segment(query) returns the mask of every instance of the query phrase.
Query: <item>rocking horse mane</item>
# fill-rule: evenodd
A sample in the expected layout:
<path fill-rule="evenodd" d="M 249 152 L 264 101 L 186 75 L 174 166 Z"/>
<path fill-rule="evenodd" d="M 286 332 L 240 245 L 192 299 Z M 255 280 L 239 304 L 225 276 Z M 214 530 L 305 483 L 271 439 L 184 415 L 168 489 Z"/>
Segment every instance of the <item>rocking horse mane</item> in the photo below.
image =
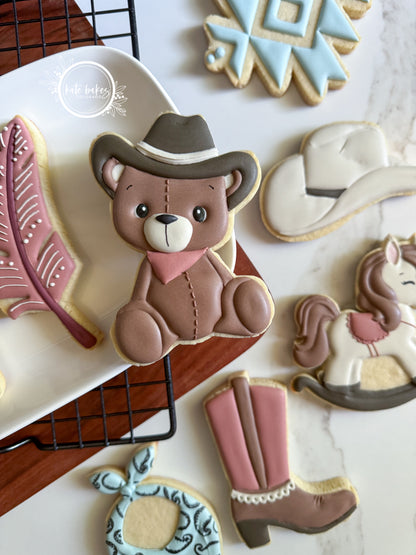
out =
<path fill-rule="evenodd" d="M 385 283 L 382 276 L 382 272 L 387 260 L 383 249 L 377 249 L 363 259 L 358 269 L 356 305 L 360 310 L 372 313 L 374 318 L 385 331 L 389 332 L 395 329 L 400 325 L 401 313 L 395 291 Z M 416 267 L 416 245 L 412 244 L 400 245 L 402 258 Z"/>

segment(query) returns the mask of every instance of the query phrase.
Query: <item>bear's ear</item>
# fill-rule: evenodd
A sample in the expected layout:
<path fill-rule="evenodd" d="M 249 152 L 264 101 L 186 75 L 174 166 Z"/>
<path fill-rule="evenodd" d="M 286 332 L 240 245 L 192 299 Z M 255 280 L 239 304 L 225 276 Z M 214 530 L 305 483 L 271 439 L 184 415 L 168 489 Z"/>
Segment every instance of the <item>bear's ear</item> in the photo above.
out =
<path fill-rule="evenodd" d="M 227 198 L 228 198 L 236 192 L 240 186 L 242 182 L 242 175 L 240 171 L 238 170 L 233 170 L 231 174 L 230 174 L 225 177 L 226 181 L 226 194 Z"/>
<path fill-rule="evenodd" d="M 253 197 L 258 188 L 260 182 L 261 174 L 260 166 L 258 161 L 254 154 L 247 152 L 239 152 L 237 162 L 231 166 L 231 173 L 226 175 L 227 197 L 228 211 L 238 211 Z"/>
<path fill-rule="evenodd" d="M 125 166 L 119 162 L 115 157 L 110 157 L 104 164 L 102 168 L 102 177 L 104 182 L 106 186 L 110 189 L 109 194 L 114 197 L 115 194 L 111 195 L 111 190 L 114 194 L 116 192 L 119 182 L 121 176 L 124 170 Z"/>

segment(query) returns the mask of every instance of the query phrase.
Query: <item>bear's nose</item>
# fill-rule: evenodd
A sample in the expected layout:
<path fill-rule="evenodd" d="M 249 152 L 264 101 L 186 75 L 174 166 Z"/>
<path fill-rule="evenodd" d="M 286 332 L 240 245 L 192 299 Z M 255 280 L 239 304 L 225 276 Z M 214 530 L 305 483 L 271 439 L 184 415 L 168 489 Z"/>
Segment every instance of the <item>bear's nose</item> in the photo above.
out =
<path fill-rule="evenodd" d="M 178 219 L 175 215 L 169 214 L 163 214 L 156 216 L 156 220 L 161 223 L 167 225 L 174 222 L 178 220 Z"/>

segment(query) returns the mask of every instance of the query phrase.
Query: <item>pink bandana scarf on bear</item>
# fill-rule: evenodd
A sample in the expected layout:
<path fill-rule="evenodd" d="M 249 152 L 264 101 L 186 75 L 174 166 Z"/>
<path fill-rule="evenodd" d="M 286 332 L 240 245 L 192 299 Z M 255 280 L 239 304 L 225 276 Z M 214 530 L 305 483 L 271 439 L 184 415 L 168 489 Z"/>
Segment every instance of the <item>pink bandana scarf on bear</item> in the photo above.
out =
<path fill-rule="evenodd" d="M 168 283 L 190 268 L 192 266 L 204 255 L 208 248 L 198 250 L 170 253 L 147 251 L 146 254 L 154 272 L 158 279 L 164 284 Z"/>

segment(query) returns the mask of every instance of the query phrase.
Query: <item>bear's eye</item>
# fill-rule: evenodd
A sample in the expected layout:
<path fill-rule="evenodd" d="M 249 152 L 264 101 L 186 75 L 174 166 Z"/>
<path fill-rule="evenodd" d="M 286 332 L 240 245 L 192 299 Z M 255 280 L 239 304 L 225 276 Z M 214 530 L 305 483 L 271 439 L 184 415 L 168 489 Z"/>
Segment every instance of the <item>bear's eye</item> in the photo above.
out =
<path fill-rule="evenodd" d="M 143 203 L 140 203 L 136 208 L 136 215 L 140 218 L 144 218 L 148 215 L 149 211 L 149 209 L 147 205 Z"/>
<path fill-rule="evenodd" d="M 193 211 L 193 216 L 196 221 L 201 223 L 205 221 L 207 217 L 207 214 L 206 209 L 200 206 L 196 206 Z"/>

